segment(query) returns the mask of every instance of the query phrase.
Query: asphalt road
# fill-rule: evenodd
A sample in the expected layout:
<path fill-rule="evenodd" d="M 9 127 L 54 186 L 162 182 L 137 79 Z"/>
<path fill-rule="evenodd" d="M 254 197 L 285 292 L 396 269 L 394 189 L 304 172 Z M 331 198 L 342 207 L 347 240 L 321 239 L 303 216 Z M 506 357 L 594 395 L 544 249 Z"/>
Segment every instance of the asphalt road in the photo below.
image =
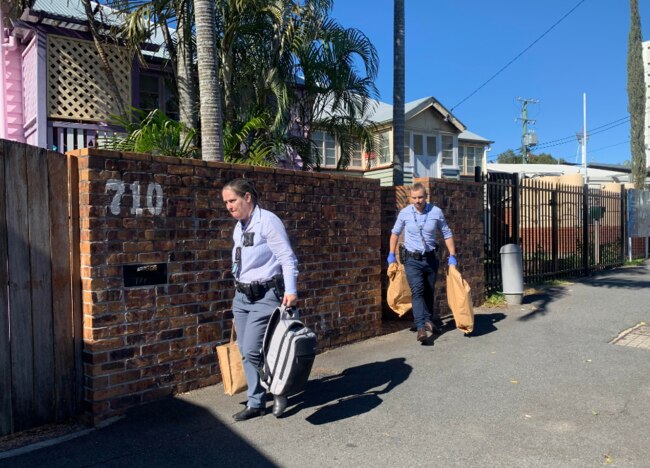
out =
<path fill-rule="evenodd" d="M 477 308 L 475 335 L 466 337 L 449 323 L 444 334 L 425 347 L 417 343 L 413 332 L 405 330 L 319 354 L 306 392 L 292 397 L 286 415 L 278 420 L 271 415 L 236 424 L 231 418 L 245 400 L 244 396 L 225 397 L 221 384 L 135 409 L 119 421 L 73 439 L 0 460 L 0 467 L 135 467 L 139 466 L 256 467 L 364 467 L 368 466 L 521 467 L 650 467 L 650 350 L 609 343 L 622 332 L 643 322 L 650 323 L 650 270 L 643 266 L 615 270 L 573 283 L 550 287 L 525 297 L 524 304 L 501 309 Z"/>

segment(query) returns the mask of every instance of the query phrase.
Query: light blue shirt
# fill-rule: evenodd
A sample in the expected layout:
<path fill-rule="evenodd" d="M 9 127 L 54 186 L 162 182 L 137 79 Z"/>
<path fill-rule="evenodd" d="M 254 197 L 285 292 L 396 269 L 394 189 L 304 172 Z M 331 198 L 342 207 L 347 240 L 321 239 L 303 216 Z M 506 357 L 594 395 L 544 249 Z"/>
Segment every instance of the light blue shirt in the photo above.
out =
<path fill-rule="evenodd" d="M 232 253 L 232 260 L 234 266 L 237 247 L 241 247 L 241 266 L 235 275 L 237 280 L 243 283 L 250 283 L 256 281 L 264 282 L 281 273 L 284 278 L 285 292 L 289 294 L 297 294 L 297 259 L 292 249 L 283 222 L 273 213 L 256 206 L 253 211 L 248 223 L 244 226 L 241 221 L 236 224 L 233 234 L 234 247 Z M 252 245 L 244 246 L 245 235 L 252 238 Z"/>
<path fill-rule="evenodd" d="M 454 235 L 448 226 L 442 210 L 433 204 L 427 203 L 423 213 L 419 213 L 412 204 L 402 209 L 399 213 L 394 226 L 391 232 L 399 236 L 405 228 L 404 243 L 404 247 L 411 252 L 418 252 L 422 253 L 433 250 L 436 244 L 436 238 L 439 231 L 446 240 Z"/>

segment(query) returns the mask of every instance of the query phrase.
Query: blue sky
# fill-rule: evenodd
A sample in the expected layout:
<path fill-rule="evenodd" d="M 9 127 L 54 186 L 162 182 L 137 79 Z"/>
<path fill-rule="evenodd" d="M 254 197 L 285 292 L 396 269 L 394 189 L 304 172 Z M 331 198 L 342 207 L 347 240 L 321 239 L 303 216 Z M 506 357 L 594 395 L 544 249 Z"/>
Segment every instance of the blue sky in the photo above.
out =
<path fill-rule="evenodd" d="M 536 2 L 516 0 L 406 0 L 406 102 L 433 95 L 472 131 L 494 142 L 488 158 L 493 159 L 504 150 L 520 148 L 522 123 L 516 119 L 521 116 L 521 104 L 516 98 L 538 99 L 540 103 L 528 105 L 528 118 L 537 120 L 531 128 L 537 133 L 540 149 L 532 152 L 546 152 L 570 162 L 579 161 L 577 140 L 573 136 L 583 128 L 583 93 L 587 94 L 587 129 L 593 133 L 588 140 L 587 161 L 616 164 L 630 159 L 629 126 L 627 107 L 626 74 L 627 46 L 629 27 L 629 0 L 569 0 L 548 0 Z M 376 82 L 382 101 L 392 103 L 392 48 L 393 0 L 335 0 L 333 15 L 343 26 L 357 28 L 366 34 L 378 50 L 381 70 Z M 650 0 L 639 0 L 643 39 L 650 40 Z M 577 8 L 507 68 L 465 101 L 460 103 L 534 42 L 578 4 Z"/>

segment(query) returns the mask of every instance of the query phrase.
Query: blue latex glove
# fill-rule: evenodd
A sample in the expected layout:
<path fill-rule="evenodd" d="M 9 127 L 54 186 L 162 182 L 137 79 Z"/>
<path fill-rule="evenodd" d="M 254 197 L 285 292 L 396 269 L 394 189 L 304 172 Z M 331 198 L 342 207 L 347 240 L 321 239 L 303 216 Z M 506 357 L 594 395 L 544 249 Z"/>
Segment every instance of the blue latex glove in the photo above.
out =
<path fill-rule="evenodd" d="M 448 259 L 448 265 L 451 266 L 457 266 L 457 261 L 455 256 L 451 255 L 450 255 Z"/>
<path fill-rule="evenodd" d="M 395 263 L 397 262 L 396 257 L 394 253 L 389 253 L 389 254 L 387 258 L 388 265 L 392 264 L 390 263 Z"/>

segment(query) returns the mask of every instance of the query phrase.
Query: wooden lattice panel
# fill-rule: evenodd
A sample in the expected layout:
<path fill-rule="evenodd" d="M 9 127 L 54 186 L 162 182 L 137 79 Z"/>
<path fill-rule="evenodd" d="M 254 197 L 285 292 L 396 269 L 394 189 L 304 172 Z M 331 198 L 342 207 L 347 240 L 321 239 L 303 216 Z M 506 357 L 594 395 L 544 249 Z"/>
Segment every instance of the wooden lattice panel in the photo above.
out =
<path fill-rule="evenodd" d="M 48 39 L 47 57 L 48 61 L 48 116 L 52 118 L 61 118 L 95 122 L 108 121 L 110 114 L 118 114 L 118 108 L 105 72 L 101 67 L 97 51 L 93 43 L 88 41 L 50 35 Z M 104 49 L 124 103 L 128 107 L 131 102 L 131 73 L 132 63 L 126 50 L 118 47 L 104 44 Z"/>
<path fill-rule="evenodd" d="M 22 66 L 23 86 L 22 84 L 23 100 L 23 118 L 24 122 L 30 122 L 37 117 L 38 107 L 38 92 L 36 92 L 35 84 L 38 83 L 37 73 L 38 49 L 37 45 L 38 35 L 25 50 Z"/>

